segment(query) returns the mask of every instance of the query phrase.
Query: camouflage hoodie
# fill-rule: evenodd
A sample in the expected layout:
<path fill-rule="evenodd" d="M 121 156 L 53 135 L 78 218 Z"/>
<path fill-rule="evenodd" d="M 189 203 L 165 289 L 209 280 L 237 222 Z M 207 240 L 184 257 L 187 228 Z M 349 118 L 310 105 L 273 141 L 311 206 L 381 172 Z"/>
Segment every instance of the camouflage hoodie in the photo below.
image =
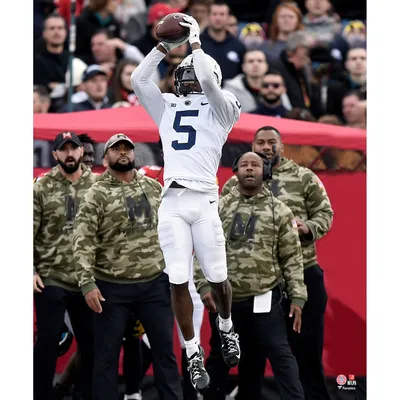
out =
<path fill-rule="evenodd" d="M 164 270 L 164 263 L 157 232 L 158 215 L 157 214 L 160 202 L 161 185 L 153 179 L 144 176 L 136 172 L 136 178 L 129 183 L 116 180 L 107 170 L 86 194 L 80 206 L 76 219 L 76 226 L 74 234 L 74 260 L 80 286 L 84 295 L 96 287 L 95 278 L 118 283 L 129 283 L 147 281 L 155 278 Z"/>
<path fill-rule="evenodd" d="M 69 290 L 79 290 L 77 277 L 73 261 L 73 251 L 72 240 L 75 215 L 80 201 L 88 189 L 94 184 L 96 177 L 85 165 L 81 164 L 83 172 L 80 178 L 73 183 L 66 179 L 61 173 L 58 166 L 55 167 L 34 184 L 34 272 L 38 273 L 43 281 L 44 285 L 57 285 Z"/>
<path fill-rule="evenodd" d="M 303 271 L 302 256 L 297 227 L 293 221 L 294 217 L 290 209 L 277 199 L 273 199 L 268 188 L 263 188 L 262 192 L 250 198 L 243 197 L 236 189 L 221 199 L 219 206 L 221 219 L 225 235 L 228 271 L 228 278 L 231 282 L 234 300 L 238 300 L 267 292 L 281 283 L 286 283 L 286 289 L 293 303 L 303 307 L 307 297 Z M 202 294 L 210 290 L 206 280 L 197 266 L 195 273 L 195 282 L 198 292 Z"/>
<path fill-rule="evenodd" d="M 324 187 L 317 175 L 307 168 L 301 166 L 283 157 L 278 167 L 273 168 L 273 178 L 269 183 L 274 196 L 280 200 L 291 209 L 295 217 L 299 218 L 304 221 L 310 230 L 310 234 L 305 237 L 301 235 L 300 239 L 302 247 L 304 268 L 316 265 L 317 261 L 315 241 L 321 238 L 328 233 L 331 227 L 333 218 L 333 211 L 328 196 Z M 237 178 L 234 176 L 226 182 L 221 193 L 221 197 L 231 192 L 237 184 Z"/>

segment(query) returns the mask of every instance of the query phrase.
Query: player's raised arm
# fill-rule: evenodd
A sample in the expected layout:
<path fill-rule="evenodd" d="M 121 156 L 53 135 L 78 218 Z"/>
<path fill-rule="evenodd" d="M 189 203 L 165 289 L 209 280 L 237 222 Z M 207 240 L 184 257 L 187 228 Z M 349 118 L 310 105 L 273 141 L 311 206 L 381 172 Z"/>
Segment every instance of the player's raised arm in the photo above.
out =
<path fill-rule="evenodd" d="M 162 41 L 148 54 L 133 72 L 131 76 L 131 84 L 134 91 L 140 102 L 157 125 L 159 126 L 164 109 L 164 100 L 161 92 L 158 86 L 152 81 L 151 77 L 155 71 L 158 65 L 168 52 L 187 42 L 187 37 L 182 42 L 172 43 Z"/>
<path fill-rule="evenodd" d="M 180 22 L 181 25 L 190 29 L 189 42 L 192 48 L 194 69 L 197 78 L 204 93 L 207 98 L 218 121 L 223 127 L 230 131 L 235 122 L 239 119 L 241 106 L 235 96 L 228 92 L 223 92 L 221 88 L 222 78 L 221 69 L 217 63 L 201 49 L 200 34 L 200 29 L 196 20 L 190 16 L 184 16 L 185 22 Z"/>

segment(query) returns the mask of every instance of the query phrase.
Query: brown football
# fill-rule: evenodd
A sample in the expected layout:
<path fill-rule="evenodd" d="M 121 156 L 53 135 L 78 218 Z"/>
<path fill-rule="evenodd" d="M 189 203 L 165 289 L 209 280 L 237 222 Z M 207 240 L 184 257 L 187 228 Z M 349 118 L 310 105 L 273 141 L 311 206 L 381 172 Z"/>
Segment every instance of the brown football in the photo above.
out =
<path fill-rule="evenodd" d="M 158 24 L 156 29 L 156 33 L 159 40 L 163 40 L 167 42 L 178 42 L 188 37 L 190 32 L 189 28 L 181 26 L 178 22 L 185 22 L 183 18 L 186 14 L 178 13 L 171 13 L 162 19 Z"/>

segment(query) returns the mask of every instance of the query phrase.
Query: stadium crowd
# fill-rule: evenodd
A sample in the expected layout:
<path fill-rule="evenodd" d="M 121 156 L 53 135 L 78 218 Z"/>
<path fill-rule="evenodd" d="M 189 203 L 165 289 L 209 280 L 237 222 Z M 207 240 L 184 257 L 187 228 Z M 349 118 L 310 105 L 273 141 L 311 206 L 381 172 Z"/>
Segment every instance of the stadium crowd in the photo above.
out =
<path fill-rule="evenodd" d="M 158 210 L 161 187 L 153 179 L 163 184 L 163 166 L 143 166 L 129 184 L 116 166 L 116 152 L 130 156 L 133 167 L 140 148 L 124 135 L 111 137 L 104 147 L 103 164 L 106 170 L 101 179 L 92 173 L 95 141 L 87 134 L 64 132 L 55 137 L 53 155 L 58 165 L 35 181 L 34 196 L 35 251 L 38 257 L 34 267 L 34 284 L 36 315 L 38 327 L 34 355 L 35 400 L 59 400 L 72 392 L 75 399 L 113 400 L 117 355 L 123 346 L 124 400 L 141 399 L 141 382 L 152 361 L 159 399 L 198 399 L 187 372 L 188 365 L 181 333 L 183 382 L 181 388 L 175 356 L 171 351 L 173 314 L 169 302 L 168 281 L 161 272 L 162 256 L 158 244 L 154 210 Z M 70 0 L 34 0 L 34 72 L 33 113 L 61 113 L 139 106 L 140 102 L 131 85 L 131 74 L 157 44 L 156 27 L 160 20 L 173 11 L 192 15 L 201 27 L 201 48 L 217 61 L 222 71 L 222 87 L 237 96 L 242 112 L 366 129 L 366 42 L 365 3 L 349 4 L 331 0 L 279 1 L 254 1 L 172 0 L 168 2 L 136 0 L 76 0 L 75 18 L 70 17 Z M 327 300 L 322 269 L 317 263 L 315 242 L 329 232 L 333 217 L 330 201 L 321 181 L 309 170 L 284 157 L 282 139 L 278 130 L 268 125 L 254 132 L 253 151 L 235 160 L 234 173 L 221 194 L 220 214 L 228 240 L 236 243 L 227 251 L 229 276 L 233 290 L 232 320 L 241 332 L 243 357 L 239 366 L 239 399 L 259 399 L 266 359 L 270 359 L 281 399 L 330 399 L 324 380 L 322 361 L 325 309 Z M 196 336 L 199 340 L 204 308 L 209 312 L 212 334 L 206 367 L 211 377 L 211 386 L 203 399 L 225 399 L 228 369 L 220 353 L 221 342 L 215 322 L 215 302 L 195 260 L 190 292 L 193 299 Z M 175 93 L 174 73 L 178 65 L 192 51 L 188 42 L 166 54 L 151 78 L 163 93 Z M 229 267 L 229 261 L 251 257 L 254 246 L 271 264 L 260 287 L 249 261 L 248 283 L 235 278 L 241 273 Z M 52 387 L 56 359 L 68 349 L 73 331 L 79 347 L 58 382 Z M 271 294 L 272 310 L 256 321 L 251 319 L 254 298 L 265 292 L 266 286 Z M 132 313 L 121 316 L 116 328 L 107 304 L 122 300 L 132 302 Z M 255 190 L 246 189 L 242 161 L 255 170 L 262 160 Z M 72 60 L 69 51 L 69 26 L 76 22 L 76 45 Z M 121 267 L 121 281 L 108 280 L 107 269 L 110 264 L 112 269 Z M 244 335 L 250 323 L 259 341 L 258 346 L 248 347 L 253 339 Z M 275 154 L 280 160 L 268 174 L 265 157 Z M 128 269 L 140 263 L 146 264 L 144 276 Z M 76 269 L 52 269 L 52 264 L 76 265 Z M 257 228 L 253 213 L 261 213 L 262 226 Z M 95 257 L 101 261 L 91 271 L 88 265 Z M 55 336 L 59 342 L 58 348 L 49 348 Z M 45 247 L 57 242 L 55 254 Z M 91 216 L 102 205 L 97 222 Z M 264 244 L 260 250 L 254 242 L 254 236 Z M 91 325 L 92 311 L 103 316 L 95 316 L 95 325 Z M 108 248 L 102 253 L 99 242 Z M 125 198 L 133 201 L 122 206 Z M 84 192 L 94 196 L 90 201 Z M 277 331 L 265 329 L 273 325 Z"/>
<path fill-rule="evenodd" d="M 365 2 L 351 2 L 351 6 L 340 1 L 321 0 L 287 1 L 270 0 L 261 2 L 197 0 L 172 0 L 168 2 L 137 0 L 76 0 L 76 45 L 72 66 L 72 81 L 69 76 L 69 46 L 70 0 L 35 0 L 34 31 L 34 113 L 67 112 L 69 85 L 73 86 L 72 111 L 94 110 L 107 108 L 137 106 L 139 102 L 129 82 L 129 75 L 157 43 L 155 31 L 159 21 L 169 13 L 180 11 L 194 16 L 201 27 L 201 38 L 204 50 L 218 62 L 222 70 L 224 88 L 233 92 L 241 102 L 244 111 L 257 114 L 363 128 L 366 126 L 366 45 Z M 190 51 L 188 43 L 175 49 L 163 60 L 153 78 L 163 92 L 174 92 L 174 69 Z"/>

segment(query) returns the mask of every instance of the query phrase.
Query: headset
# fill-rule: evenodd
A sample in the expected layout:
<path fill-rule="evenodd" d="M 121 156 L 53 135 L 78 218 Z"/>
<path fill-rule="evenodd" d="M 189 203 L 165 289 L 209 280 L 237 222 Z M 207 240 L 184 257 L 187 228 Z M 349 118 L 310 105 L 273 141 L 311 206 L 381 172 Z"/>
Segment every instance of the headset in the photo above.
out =
<path fill-rule="evenodd" d="M 274 144 L 272 147 L 272 151 L 274 155 L 273 159 L 269 160 L 265 155 L 265 154 L 258 152 L 253 152 L 256 154 L 260 156 L 263 161 L 263 181 L 266 182 L 272 179 L 272 167 L 275 166 L 278 161 L 278 157 L 274 154 L 276 154 L 276 147 Z M 240 154 L 234 161 L 232 167 L 232 172 L 237 173 L 238 171 L 238 165 L 240 160 L 243 155 L 244 154 Z"/>

